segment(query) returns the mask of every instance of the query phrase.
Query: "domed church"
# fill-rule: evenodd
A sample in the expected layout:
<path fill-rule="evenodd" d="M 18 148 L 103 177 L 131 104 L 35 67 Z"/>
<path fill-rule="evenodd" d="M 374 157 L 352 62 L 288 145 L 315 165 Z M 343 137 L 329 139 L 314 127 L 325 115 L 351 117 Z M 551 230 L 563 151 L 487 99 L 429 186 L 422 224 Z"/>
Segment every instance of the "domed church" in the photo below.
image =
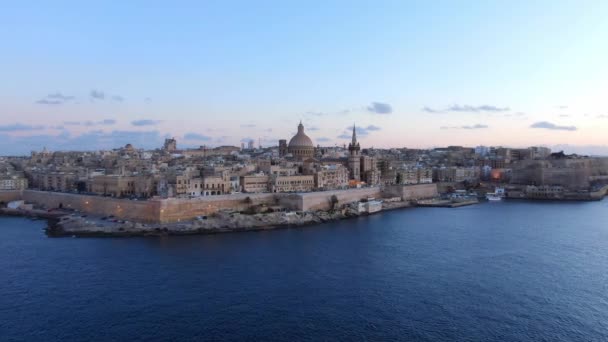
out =
<path fill-rule="evenodd" d="M 292 154 L 294 158 L 301 159 L 313 158 L 314 154 L 314 146 L 312 141 L 304 132 L 304 127 L 301 121 L 298 127 L 298 131 L 296 135 L 291 138 L 288 145 L 288 153 Z"/>

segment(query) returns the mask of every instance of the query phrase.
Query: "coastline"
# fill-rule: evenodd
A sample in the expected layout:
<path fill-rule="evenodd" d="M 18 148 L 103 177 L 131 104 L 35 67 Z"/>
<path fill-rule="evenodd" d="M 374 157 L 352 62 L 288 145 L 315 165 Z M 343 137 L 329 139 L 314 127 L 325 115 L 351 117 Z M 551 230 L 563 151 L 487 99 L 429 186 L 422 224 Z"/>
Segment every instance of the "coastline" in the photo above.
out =
<path fill-rule="evenodd" d="M 350 206 L 334 210 L 301 211 L 277 212 L 249 214 L 227 211 L 222 212 L 192 220 L 187 220 L 169 223 L 149 223 L 121 220 L 93 215 L 72 212 L 64 210 L 18 209 L 0 208 L 0 215 L 11 216 L 19 216 L 37 219 L 45 219 L 47 223 L 46 234 L 50 237 L 147 237 L 199 235 L 263 231 L 279 229 L 304 227 L 341 220 L 377 214 L 387 211 L 409 208 L 421 207 L 454 208 L 482 203 L 477 201 L 469 201 L 447 205 L 440 201 L 436 203 L 418 203 L 414 201 L 401 201 L 399 202 L 384 202 L 381 210 L 372 213 L 360 212 Z M 598 200 L 522 198 L 510 197 L 506 200 L 523 200 L 545 202 L 585 202 Z"/>
<path fill-rule="evenodd" d="M 147 237 L 201 235 L 260 231 L 311 226 L 334 221 L 378 214 L 387 211 L 414 207 L 409 201 L 387 203 L 380 212 L 368 213 L 358 213 L 352 208 L 325 211 L 283 212 L 249 214 L 222 212 L 205 219 L 163 224 L 148 224 L 139 222 L 123 221 L 114 222 L 97 217 L 91 217 L 87 215 L 77 215 L 64 212 L 51 213 L 41 210 L 24 210 L 1 208 L 0 215 L 13 216 L 20 216 L 33 218 L 46 219 L 48 223 L 45 233 L 50 237 Z"/>

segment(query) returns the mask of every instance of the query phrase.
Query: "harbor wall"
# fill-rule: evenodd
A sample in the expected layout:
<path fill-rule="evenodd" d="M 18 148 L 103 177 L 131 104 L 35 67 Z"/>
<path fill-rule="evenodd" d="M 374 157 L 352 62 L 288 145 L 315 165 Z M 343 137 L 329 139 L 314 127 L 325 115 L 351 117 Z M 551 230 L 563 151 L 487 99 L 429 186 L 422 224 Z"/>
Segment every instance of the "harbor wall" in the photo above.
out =
<path fill-rule="evenodd" d="M 200 216 L 204 216 L 212 214 L 220 210 L 229 209 L 240 211 L 246 210 L 252 206 L 261 205 L 273 206 L 280 205 L 280 194 L 266 193 L 255 194 L 236 194 L 211 196 L 188 199 L 172 198 L 160 200 L 159 215 L 159 220 L 164 223 L 171 222 L 178 222 L 181 220 L 188 220 Z M 289 208 L 293 210 L 298 208 Z"/>
<path fill-rule="evenodd" d="M 157 222 L 159 219 L 159 210 L 160 204 L 158 200 L 137 201 L 107 197 L 76 194 L 30 190 L 24 190 L 22 194 L 22 199 L 28 203 L 32 203 L 47 208 L 61 208 L 77 210 L 86 213 L 106 216 L 113 215 L 121 219 L 145 222 Z"/>
<path fill-rule="evenodd" d="M 423 199 L 433 198 L 438 196 L 437 184 L 433 183 L 427 184 L 401 185 L 397 185 L 387 186 L 383 191 L 384 197 L 400 197 L 404 201 Z"/>
<path fill-rule="evenodd" d="M 314 192 L 298 194 L 301 198 L 302 202 L 301 206 L 299 210 L 307 211 L 310 210 L 327 210 L 332 209 L 333 204 L 332 201 L 332 196 L 336 196 L 338 201 L 335 205 L 340 206 L 349 203 L 359 201 L 371 197 L 377 198 L 381 197 L 381 191 L 379 187 L 371 187 L 369 188 L 343 190 L 334 190 L 318 192 Z"/>
<path fill-rule="evenodd" d="M 8 203 L 9 202 L 17 200 L 21 200 L 23 196 L 23 191 L 17 190 L 4 190 L 0 191 L 0 202 Z"/>
<path fill-rule="evenodd" d="M 189 199 L 175 198 L 138 201 L 108 197 L 32 190 L 0 192 L 0 201 L 24 200 L 28 203 L 32 203 L 45 208 L 61 208 L 77 210 L 84 213 L 106 216 L 112 215 L 120 219 L 156 223 L 178 222 L 182 220 L 189 220 L 199 216 L 206 216 L 225 209 L 244 211 L 254 206 L 278 206 L 291 210 L 299 211 L 320 210 L 330 210 L 334 205 L 333 196 L 337 200 L 336 207 L 369 198 L 381 198 L 384 193 L 378 186 L 368 188 L 302 193 L 260 193 L 223 195 L 203 197 Z M 426 198 L 436 196 L 437 188 L 432 184 L 419 185 L 394 187 L 388 197 L 394 197 L 398 196 L 405 199 Z"/>

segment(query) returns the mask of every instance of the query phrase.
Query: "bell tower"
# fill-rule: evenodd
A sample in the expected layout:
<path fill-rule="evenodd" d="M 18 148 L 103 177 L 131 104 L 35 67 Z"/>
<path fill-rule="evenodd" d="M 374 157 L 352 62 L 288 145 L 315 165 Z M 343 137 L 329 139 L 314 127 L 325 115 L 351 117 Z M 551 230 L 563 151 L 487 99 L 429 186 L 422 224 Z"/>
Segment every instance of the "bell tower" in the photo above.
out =
<path fill-rule="evenodd" d="M 348 162 L 350 173 L 350 177 L 352 180 L 361 181 L 360 170 L 360 146 L 358 142 L 357 142 L 355 125 L 353 124 L 352 140 L 348 147 L 349 153 L 349 158 Z"/>

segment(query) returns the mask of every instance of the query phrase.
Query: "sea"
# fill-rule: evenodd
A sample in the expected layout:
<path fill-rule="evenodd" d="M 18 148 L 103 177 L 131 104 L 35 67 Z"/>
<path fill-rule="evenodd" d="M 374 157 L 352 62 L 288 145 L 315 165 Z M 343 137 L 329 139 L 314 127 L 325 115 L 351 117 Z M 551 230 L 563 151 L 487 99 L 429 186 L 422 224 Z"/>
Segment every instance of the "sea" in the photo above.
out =
<path fill-rule="evenodd" d="M 46 221 L 0 216 L 0 341 L 417 341 L 608 341 L 608 200 L 596 202 L 534 202 L 506 200 L 459 208 L 411 208 L 313 226 L 266 231 L 194 236 L 118 238 L 48 238 L 44 232 Z"/>

